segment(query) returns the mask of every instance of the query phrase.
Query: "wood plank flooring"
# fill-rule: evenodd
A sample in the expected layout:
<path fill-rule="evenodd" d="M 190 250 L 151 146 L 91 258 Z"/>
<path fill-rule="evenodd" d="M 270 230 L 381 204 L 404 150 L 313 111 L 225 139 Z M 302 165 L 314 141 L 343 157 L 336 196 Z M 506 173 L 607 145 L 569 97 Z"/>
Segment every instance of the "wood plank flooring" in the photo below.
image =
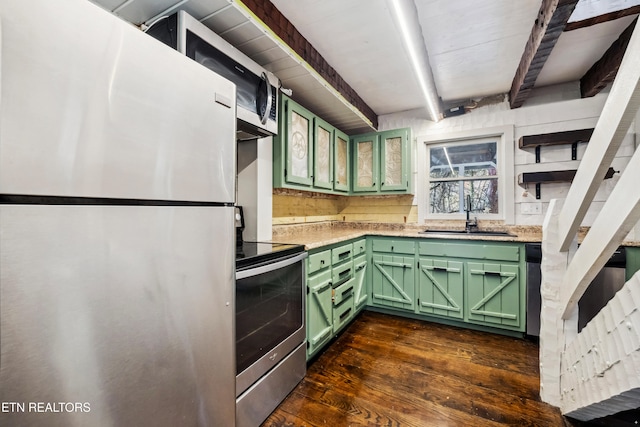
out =
<path fill-rule="evenodd" d="M 587 425 L 562 417 L 558 409 L 539 401 L 538 345 L 530 341 L 365 311 L 317 358 L 309 365 L 307 375 L 264 423 L 264 427 L 307 427 L 386 426 L 570 426 L 576 427 Z"/>

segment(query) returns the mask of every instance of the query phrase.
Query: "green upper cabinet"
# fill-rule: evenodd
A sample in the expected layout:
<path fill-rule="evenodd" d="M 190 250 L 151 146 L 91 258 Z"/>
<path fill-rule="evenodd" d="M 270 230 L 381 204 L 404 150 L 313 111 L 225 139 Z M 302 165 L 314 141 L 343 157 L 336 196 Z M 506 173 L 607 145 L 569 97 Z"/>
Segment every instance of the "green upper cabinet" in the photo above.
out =
<path fill-rule="evenodd" d="M 281 98 L 279 132 L 278 136 L 274 138 L 274 187 L 311 188 L 313 181 L 313 168 L 314 160 L 313 156 L 314 118 L 310 112 L 291 100 L 283 96 Z"/>
<path fill-rule="evenodd" d="M 380 136 L 380 189 L 382 192 L 391 191 L 397 191 L 408 192 L 410 188 L 410 151 L 409 147 L 410 141 L 410 129 L 399 129 L 383 132 Z"/>
<path fill-rule="evenodd" d="M 378 141 L 379 137 L 377 134 L 366 134 L 368 135 L 357 136 L 352 138 L 352 145 L 354 152 L 354 169 L 353 192 L 367 192 L 378 191 L 379 187 L 379 178 L 378 163 L 377 159 L 379 158 L 378 149 L 379 145 Z"/>
<path fill-rule="evenodd" d="M 410 177 L 411 170 L 410 129 L 405 128 L 382 132 L 359 135 L 352 137 L 353 163 L 353 185 L 352 189 L 354 193 L 411 193 Z"/>
<path fill-rule="evenodd" d="M 318 117 L 314 117 L 314 148 L 313 183 L 314 187 L 321 188 L 329 190 L 333 190 L 334 163 L 333 159 L 334 149 L 334 129 L 327 123 Z"/>
<path fill-rule="evenodd" d="M 349 192 L 350 186 L 349 178 L 350 176 L 350 161 L 349 138 L 346 134 L 336 129 L 334 131 L 334 185 L 333 189 L 338 192 Z"/>
<path fill-rule="evenodd" d="M 274 188 L 290 188 L 308 190 L 330 193 L 348 193 L 350 188 L 350 168 L 349 137 L 322 119 L 287 97 L 282 95 L 280 109 L 281 113 L 279 125 L 279 134 L 274 138 L 273 159 L 273 182 Z"/>

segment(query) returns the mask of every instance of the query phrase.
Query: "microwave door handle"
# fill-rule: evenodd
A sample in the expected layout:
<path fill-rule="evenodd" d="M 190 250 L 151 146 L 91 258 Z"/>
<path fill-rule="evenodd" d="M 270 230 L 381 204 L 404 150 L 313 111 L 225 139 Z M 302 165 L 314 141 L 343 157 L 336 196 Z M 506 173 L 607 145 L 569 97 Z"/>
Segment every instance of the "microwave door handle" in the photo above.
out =
<path fill-rule="evenodd" d="M 238 280 L 246 278 L 273 271 L 294 264 L 303 260 L 307 257 L 308 253 L 304 252 L 296 256 L 257 267 L 244 270 L 236 272 L 236 280 Z"/>
<path fill-rule="evenodd" d="M 272 107 L 273 100 L 270 82 L 266 73 L 262 71 L 261 78 L 265 82 L 266 100 L 266 107 L 264 112 L 260 118 L 262 124 L 265 125 L 270 114 Z"/>

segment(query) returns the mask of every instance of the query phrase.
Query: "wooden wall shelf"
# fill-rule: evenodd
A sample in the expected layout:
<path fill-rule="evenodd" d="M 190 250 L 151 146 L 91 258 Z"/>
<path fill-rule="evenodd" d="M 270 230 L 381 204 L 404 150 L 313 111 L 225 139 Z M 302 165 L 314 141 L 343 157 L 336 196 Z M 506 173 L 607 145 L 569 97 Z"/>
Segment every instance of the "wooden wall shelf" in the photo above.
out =
<path fill-rule="evenodd" d="M 565 145 L 572 144 L 572 153 L 571 160 L 577 160 L 577 144 L 580 142 L 588 142 L 593 134 L 594 128 L 590 128 L 586 129 L 549 133 L 543 134 L 522 136 L 519 140 L 519 149 L 535 147 L 536 163 L 540 163 L 540 146 Z"/>
<path fill-rule="evenodd" d="M 530 184 L 536 184 L 536 199 L 540 199 L 540 183 L 559 182 L 572 182 L 576 174 L 577 170 L 573 169 L 571 170 L 545 171 L 541 172 L 528 172 L 519 174 L 518 179 L 518 184 L 521 186 L 527 186 Z M 605 175 L 604 179 L 610 179 L 617 171 L 610 167 Z"/>

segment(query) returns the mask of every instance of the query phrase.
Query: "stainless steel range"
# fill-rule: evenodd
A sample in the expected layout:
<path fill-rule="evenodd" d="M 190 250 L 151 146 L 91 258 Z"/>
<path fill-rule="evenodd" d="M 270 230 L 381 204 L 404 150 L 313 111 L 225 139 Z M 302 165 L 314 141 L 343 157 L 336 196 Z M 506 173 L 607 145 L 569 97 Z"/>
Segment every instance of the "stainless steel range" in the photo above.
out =
<path fill-rule="evenodd" d="M 305 274 L 304 259 L 308 256 L 302 245 L 297 245 L 242 241 L 237 244 L 236 265 L 236 426 L 256 426 L 263 422 L 306 374 L 305 324 Z"/>

